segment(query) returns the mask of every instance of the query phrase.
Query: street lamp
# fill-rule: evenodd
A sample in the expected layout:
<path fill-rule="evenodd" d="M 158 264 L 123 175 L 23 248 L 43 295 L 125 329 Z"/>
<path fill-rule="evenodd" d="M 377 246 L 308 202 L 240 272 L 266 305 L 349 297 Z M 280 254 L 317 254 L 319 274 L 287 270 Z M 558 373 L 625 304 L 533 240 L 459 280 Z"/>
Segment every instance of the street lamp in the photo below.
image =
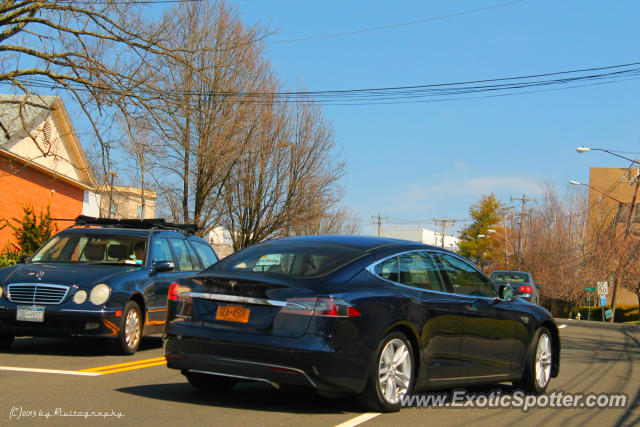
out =
<path fill-rule="evenodd" d="M 626 157 L 612 151 L 606 149 L 596 148 L 590 148 L 582 146 L 576 148 L 577 153 L 583 153 L 591 151 L 601 151 L 613 155 L 631 162 L 640 165 L 640 162 L 636 160 Z"/>
<path fill-rule="evenodd" d="M 632 207 L 628 204 L 612 196 L 606 192 L 599 189 L 589 184 L 582 183 L 574 180 L 572 180 L 568 182 L 573 185 L 582 185 L 594 190 L 599 193 L 629 208 L 631 208 Z"/>

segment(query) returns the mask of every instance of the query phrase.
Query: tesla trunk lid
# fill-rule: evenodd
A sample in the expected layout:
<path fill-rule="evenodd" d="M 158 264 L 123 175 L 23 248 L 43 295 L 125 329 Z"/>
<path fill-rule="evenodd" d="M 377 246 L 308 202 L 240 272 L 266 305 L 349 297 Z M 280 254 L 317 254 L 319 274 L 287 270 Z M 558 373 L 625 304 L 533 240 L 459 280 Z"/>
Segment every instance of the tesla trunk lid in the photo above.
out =
<path fill-rule="evenodd" d="M 306 332 L 311 320 L 312 316 L 288 313 L 285 306 L 292 304 L 290 299 L 308 298 L 317 295 L 313 289 L 304 287 L 287 280 L 274 281 L 261 277 L 209 277 L 200 279 L 204 286 L 204 291 L 191 293 L 193 306 L 191 314 L 192 320 L 209 329 L 216 330 L 291 337 L 301 336 Z"/>

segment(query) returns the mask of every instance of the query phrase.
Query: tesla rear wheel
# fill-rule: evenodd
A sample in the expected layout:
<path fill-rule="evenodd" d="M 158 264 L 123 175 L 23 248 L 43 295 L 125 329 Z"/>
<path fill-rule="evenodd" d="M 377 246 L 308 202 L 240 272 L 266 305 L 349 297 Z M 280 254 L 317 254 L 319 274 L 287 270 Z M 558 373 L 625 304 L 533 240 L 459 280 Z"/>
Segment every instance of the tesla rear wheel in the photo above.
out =
<path fill-rule="evenodd" d="M 8 350 L 12 344 L 14 340 L 14 335 L 6 334 L 0 334 L 0 350 Z"/>
<path fill-rule="evenodd" d="M 411 344 L 405 335 L 398 332 L 394 332 L 385 337 L 380 343 L 376 353 L 375 364 L 371 369 L 366 388 L 360 398 L 369 409 L 385 412 L 391 412 L 400 410 L 402 398 L 412 390 L 414 375 L 414 358 Z"/>
<path fill-rule="evenodd" d="M 139 347 L 142 335 L 142 319 L 141 310 L 138 304 L 134 301 L 129 301 L 126 305 L 122 315 L 122 322 L 115 347 L 115 351 L 120 354 L 131 355 L 135 353 Z"/>
<path fill-rule="evenodd" d="M 536 394 L 540 394 L 544 393 L 550 381 L 553 356 L 553 350 L 551 334 L 547 328 L 542 327 L 537 330 L 532 345 L 528 351 L 525 363 L 525 369 L 522 379 L 514 384 L 517 387 Z"/>
<path fill-rule="evenodd" d="M 199 373 L 191 372 L 183 372 L 189 383 L 194 387 L 200 391 L 208 393 L 218 393 L 226 391 L 230 389 L 235 385 L 236 381 L 230 378 L 219 376 Z"/>

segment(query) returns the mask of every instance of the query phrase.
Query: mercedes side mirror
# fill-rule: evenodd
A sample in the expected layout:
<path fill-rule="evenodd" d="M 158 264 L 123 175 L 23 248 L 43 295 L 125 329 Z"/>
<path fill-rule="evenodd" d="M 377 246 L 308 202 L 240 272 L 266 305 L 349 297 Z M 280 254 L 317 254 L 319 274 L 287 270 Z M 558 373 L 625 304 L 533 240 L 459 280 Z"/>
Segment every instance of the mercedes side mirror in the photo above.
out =
<path fill-rule="evenodd" d="M 500 298 L 508 300 L 513 298 L 514 296 L 514 292 L 512 288 L 508 285 L 501 285 L 500 288 Z"/>
<path fill-rule="evenodd" d="M 152 266 L 153 270 L 157 272 L 166 272 L 174 270 L 175 267 L 173 262 L 171 261 L 155 261 Z"/>

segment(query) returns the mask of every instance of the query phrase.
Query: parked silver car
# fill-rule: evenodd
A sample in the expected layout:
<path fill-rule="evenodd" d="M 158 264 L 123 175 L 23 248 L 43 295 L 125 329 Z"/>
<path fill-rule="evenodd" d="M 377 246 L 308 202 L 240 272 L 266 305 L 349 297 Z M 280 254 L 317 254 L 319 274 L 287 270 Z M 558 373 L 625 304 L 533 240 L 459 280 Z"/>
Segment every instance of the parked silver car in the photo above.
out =
<path fill-rule="evenodd" d="M 521 271 L 503 270 L 498 270 L 491 273 L 490 279 L 498 285 L 509 285 L 514 291 L 514 295 L 524 299 L 533 304 L 539 304 L 539 290 L 542 286 L 539 284 L 535 284 L 530 273 Z"/>

